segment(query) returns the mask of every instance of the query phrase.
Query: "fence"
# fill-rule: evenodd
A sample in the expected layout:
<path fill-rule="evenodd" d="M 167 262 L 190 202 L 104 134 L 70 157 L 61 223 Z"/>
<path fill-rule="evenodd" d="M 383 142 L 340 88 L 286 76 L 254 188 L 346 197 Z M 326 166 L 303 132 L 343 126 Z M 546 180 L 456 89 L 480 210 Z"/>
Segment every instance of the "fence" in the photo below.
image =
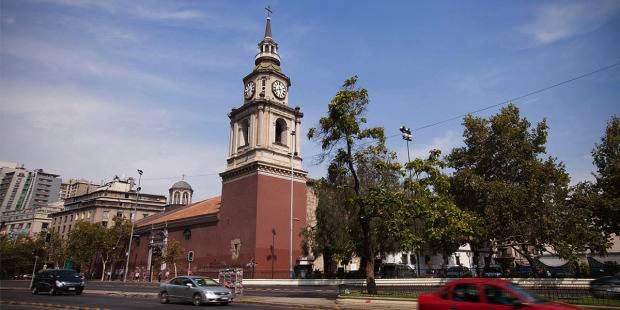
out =
<path fill-rule="evenodd" d="M 532 279 L 516 279 L 515 283 L 545 300 L 558 301 L 567 303 L 588 305 L 607 306 L 620 306 L 620 300 L 611 298 L 601 298 L 593 296 L 587 281 L 579 279 L 540 279 L 536 280 Z M 425 282 L 420 280 L 415 283 L 408 283 L 397 281 L 377 281 L 376 294 L 373 296 L 411 298 L 417 298 L 420 294 L 436 291 L 449 281 L 432 281 L 440 279 L 427 279 Z M 339 285 L 339 295 L 367 296 L 367 287 L 365 283 L 347 283 Z"/>

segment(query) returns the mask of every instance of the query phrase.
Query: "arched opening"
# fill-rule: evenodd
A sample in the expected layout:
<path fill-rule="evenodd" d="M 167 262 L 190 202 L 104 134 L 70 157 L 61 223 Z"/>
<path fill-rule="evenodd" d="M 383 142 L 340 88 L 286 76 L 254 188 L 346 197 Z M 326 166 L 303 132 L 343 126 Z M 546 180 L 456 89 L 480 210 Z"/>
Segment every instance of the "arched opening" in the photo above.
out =
<path fill-rule="evenodd" d="M 185 193 L 184 191 L 182 200 L 184 205 L 190 204 L 189 203 L 189 195 L 186 191 Z"/>
<path fill-rule="evenodd" d="M 174 192 L 173 197 L 173 204 L 180 204 L 180 193 L 178 192 Z"/>
<path fill-rule="evenodd" d="M 249 145 L 249 122 L 246 118 L 245 120 L 242 120 L 239 124 L 239 136 L 238 145 L 241 146 L 245 146 Z"/>
<path fill-rule="evenodd" d="M 286 145 L 287 140 L 286 137 L 287 126 L 285 120 L 281 118 L 278 118 L 275 123 L 275 133 L 274 142 L 277 144 Z"/>
<path fill-rule="evenodd" d="M 184 239 L 186 240 L 190 240 L 191 238 L 191 230 L 189 229 L 185 229 L 183 233 Z"/>

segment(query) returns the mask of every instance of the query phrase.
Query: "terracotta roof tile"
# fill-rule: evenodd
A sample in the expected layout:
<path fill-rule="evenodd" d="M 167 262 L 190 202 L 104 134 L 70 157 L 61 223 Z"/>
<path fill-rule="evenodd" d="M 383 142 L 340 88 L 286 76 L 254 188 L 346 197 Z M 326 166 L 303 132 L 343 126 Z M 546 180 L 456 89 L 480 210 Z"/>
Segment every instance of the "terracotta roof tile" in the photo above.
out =
<path fill-rule="evenodd" d="M 169 222 L 202 216 L 218 214 L 221 203 L 221 196 L 216 196 L 193 204 L 183 208 L 174 210 L 167 212 L 155 214 L 136 222 L 136 227 L 144 227 L 149 225 L 153 225 L 161 223 Z"/>

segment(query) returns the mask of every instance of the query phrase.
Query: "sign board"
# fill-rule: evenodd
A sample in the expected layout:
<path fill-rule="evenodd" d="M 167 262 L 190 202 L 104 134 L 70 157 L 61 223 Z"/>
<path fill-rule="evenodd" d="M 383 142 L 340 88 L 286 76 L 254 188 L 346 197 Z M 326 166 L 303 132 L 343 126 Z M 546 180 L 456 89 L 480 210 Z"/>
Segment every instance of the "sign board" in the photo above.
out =
<path fill-rule="evenodd" d="M 192 262 L 194 257 L 194 253 L 193 251 L 189 251 L 187 255 L 187 258 L 188 262 Z"/>

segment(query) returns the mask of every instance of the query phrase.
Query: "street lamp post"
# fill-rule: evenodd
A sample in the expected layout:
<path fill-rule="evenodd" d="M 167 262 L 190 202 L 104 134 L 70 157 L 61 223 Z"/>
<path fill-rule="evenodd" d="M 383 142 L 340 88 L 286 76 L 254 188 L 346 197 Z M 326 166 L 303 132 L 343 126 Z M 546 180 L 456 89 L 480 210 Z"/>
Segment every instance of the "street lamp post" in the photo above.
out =
<path fill-rule="evenodd" d="M 133 215 L 134 216 L 130 215 L 131 221 L 131 230 L 128 248 L 127 253 L 126 263 L 124 273 L 124 277 L 123 282 L 126 282 L 129 264 L 131 248 L 133 237 L 135 221 L 135 219 L 137 211 L 137 205 L 139 202 L 139 194 L 141 189 L 140 184 L 141 186 L 141 177 L 143 173 L 143 171 L 139 169 L 138 168 L 139 178 L 138 186 L 136 189 L 137 194 L 136 195 L 136 203 L 134 206 Z"/>
<path fill-rule="evenodd" d="M 290 240 L 289 247 L 289 274 L 291 279 L 294 278 L 293 265 L 293 256 L 292 252 L 293 246 L 293 217 L 294 191 L 293 193 L 294 187 L 294 157 L 296 154 L 295 148 L 296 134 L 295 130 L 291 130 L 291 171 L 290 194 Z"/>
<path fill-rule="evenodd" d="M 409 142 L 412 141 L 412 136 L 410 128 L 403 126 L 402 125 L 399 129 L 402 135 L 402 139 L 406 141 L 407 148 L 408 162 L 411 162 L 410 155 Z M 420 258 L 419 251 L 420 250 L 416 251 L 417 276 L 420 277 Z M 412 174 L 411 169 L 407 169 L 409 170 L 409 180 L 411 183 L 412 179 Z"/>

